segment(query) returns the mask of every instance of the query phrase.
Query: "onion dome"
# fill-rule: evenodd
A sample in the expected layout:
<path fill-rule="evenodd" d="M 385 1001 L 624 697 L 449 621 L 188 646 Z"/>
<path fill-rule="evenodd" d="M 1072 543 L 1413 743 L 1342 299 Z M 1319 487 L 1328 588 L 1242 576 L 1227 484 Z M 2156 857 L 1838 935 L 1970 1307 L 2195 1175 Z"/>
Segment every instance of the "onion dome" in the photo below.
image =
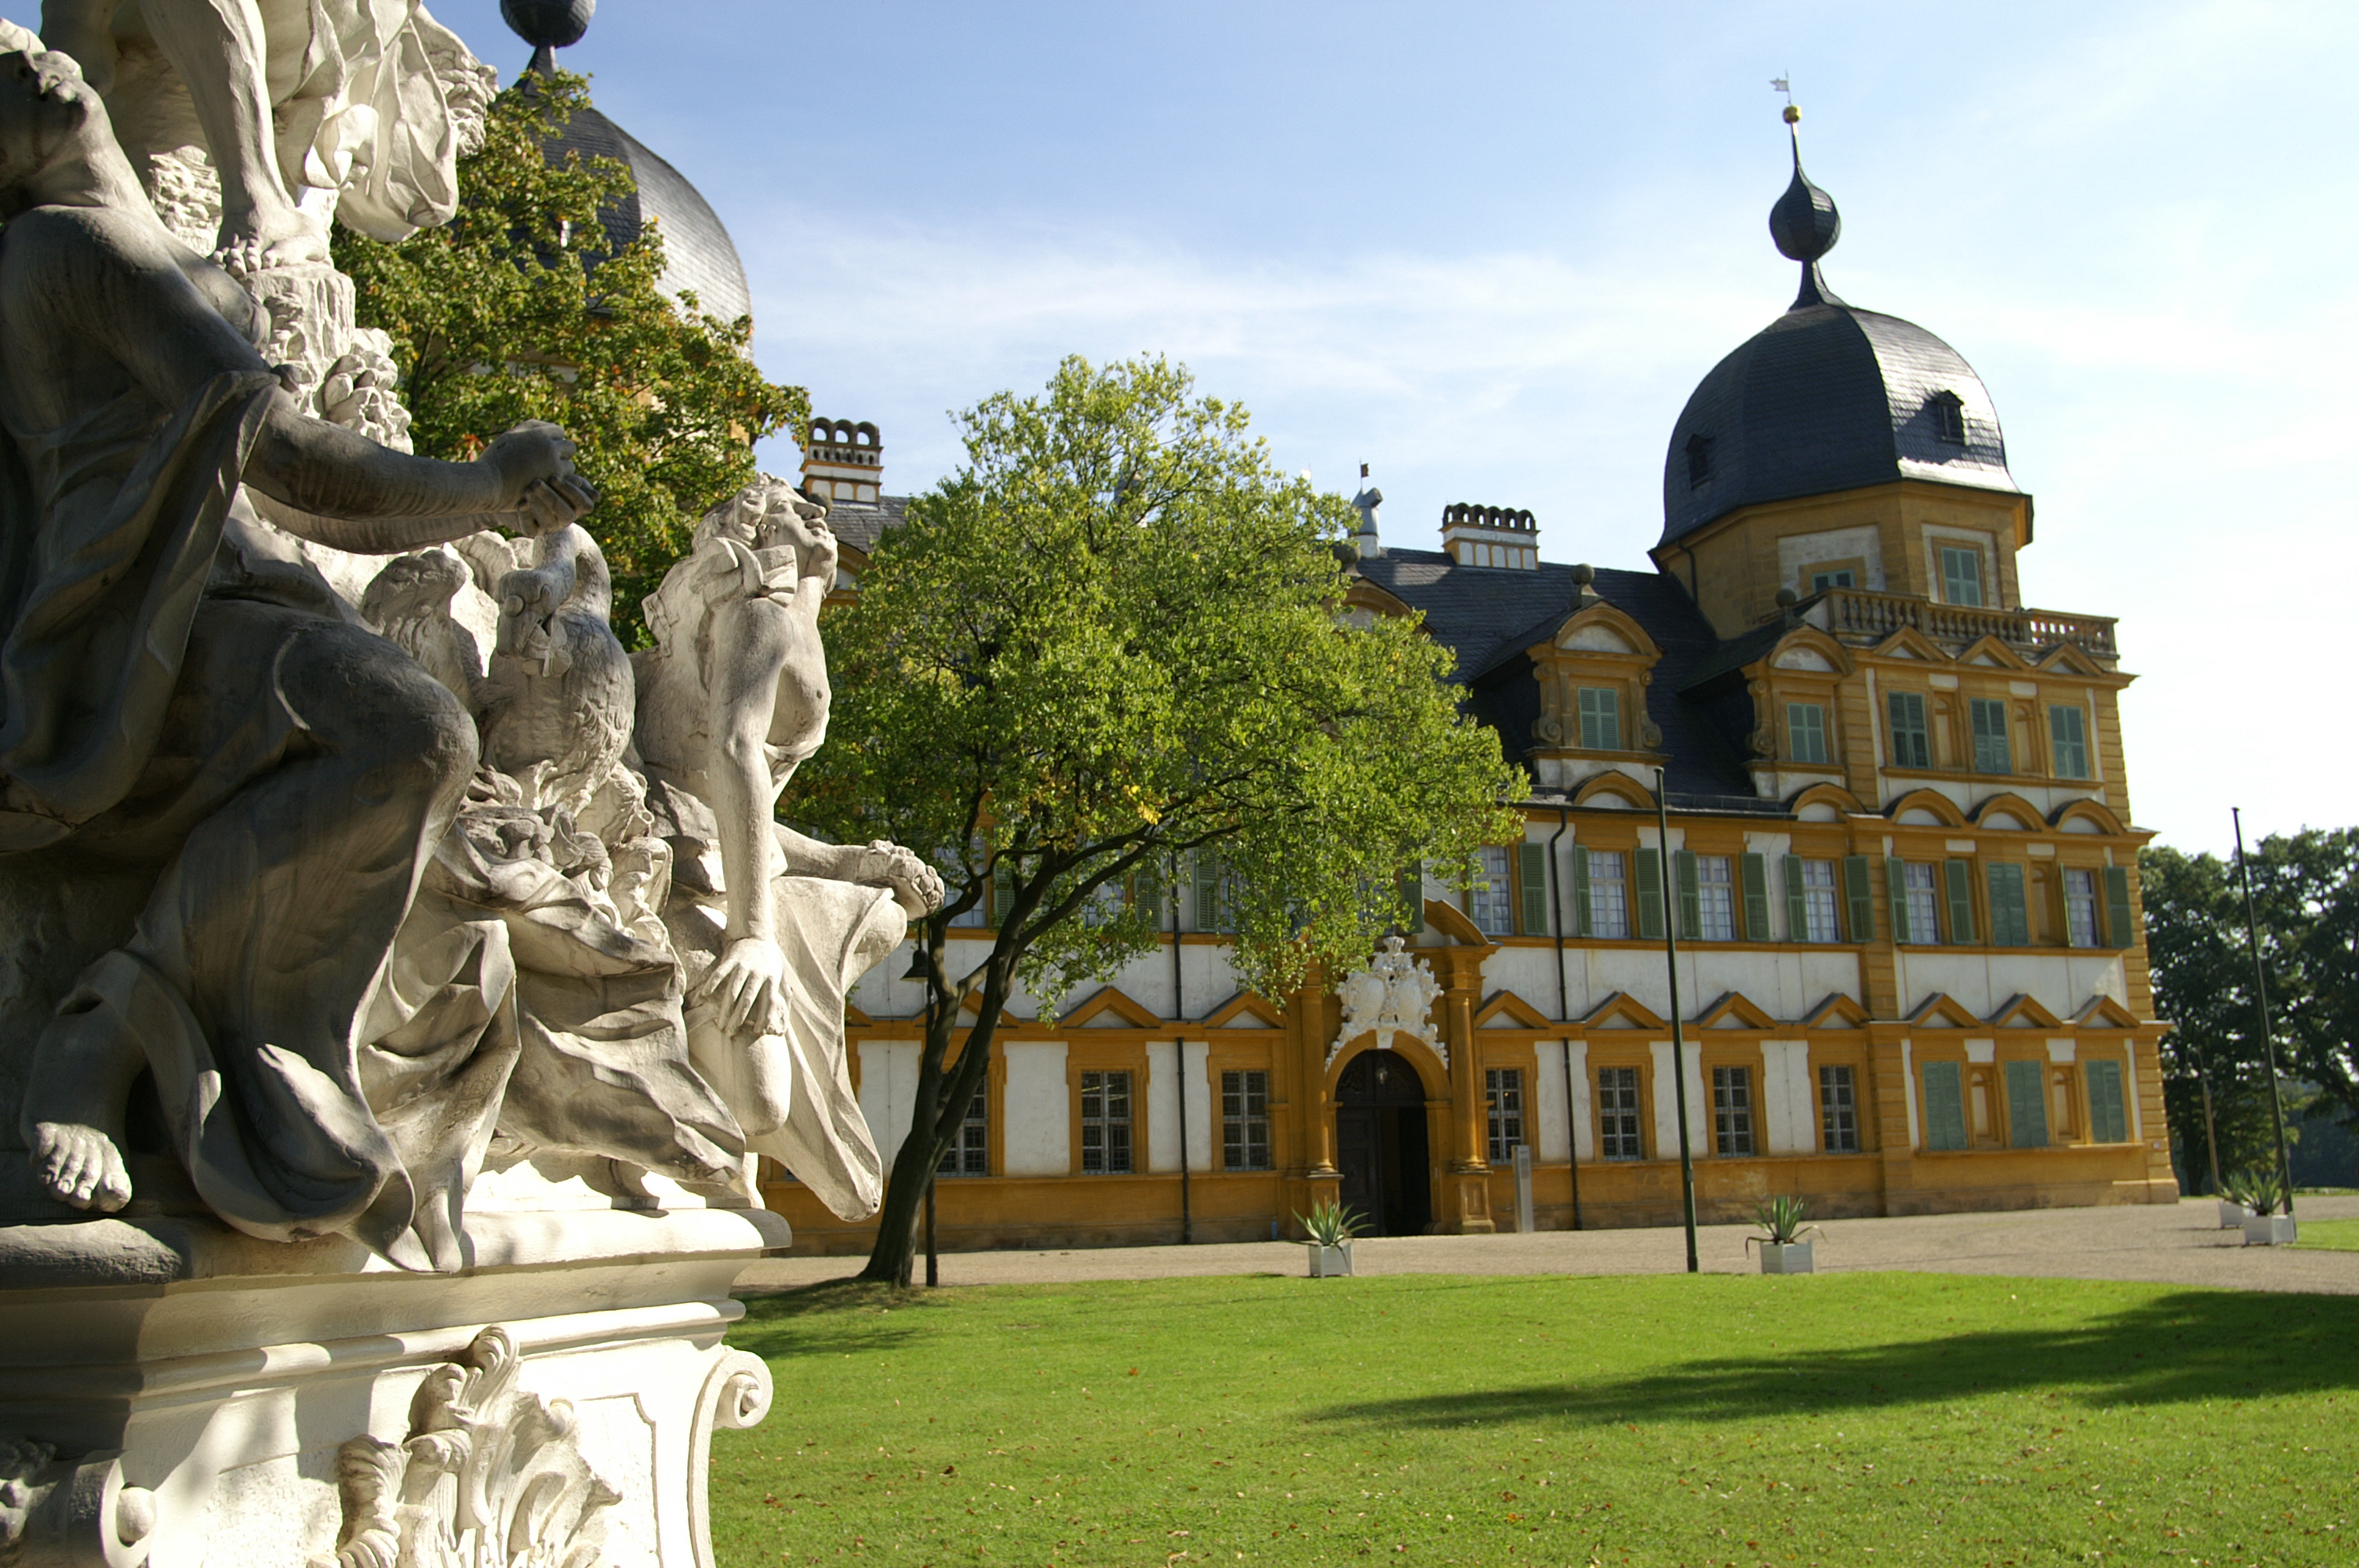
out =
<path fill-rule="evenodd" d="M 658 285 L 669 297 L 693 291 L 701 312 L 728 320 L 750 314 L 750 291 L 740 257 L 724 226 L 698 189 L 672 166 L 593 107 L 577 112 L 549 153 L 555 158 L 571 150 L 587 158 L 604 157 L 622 162 L 632 172 L 636 191 L 599 215 L 611 243 L 618 250 L 636 241 L 650 220 L 658 222 L 667 263 Z M 555 50 L 580 41 L 595 9 L 595 0 L 501 0 L 502 16 L 534 50 L 529 70 L 546 76 L 555 70 Z"/>
<path fill-rule="evenodd" d="M 1771 210 L 1768 227 L 1778 252 L 1801 265 L 1800 287 L 1790 309 L 1717 364 L 1696 387 L 1674 427 L 1663 472 L 1665 526 L 1660 544 L 1669 544 L 1742 507 L 1913 479 L 2016 493 L 1995 405 L 1973 367 L 1948 343 L 1910 321 L 1850 306 L 1826 287 L 1818 264 L 1841 238 L 1841 218 L 1833 200 L 1802 172 L 1796 136 L 1791 182 Z M 1790 128 L 1799 113 L 1787 110 Z"/>

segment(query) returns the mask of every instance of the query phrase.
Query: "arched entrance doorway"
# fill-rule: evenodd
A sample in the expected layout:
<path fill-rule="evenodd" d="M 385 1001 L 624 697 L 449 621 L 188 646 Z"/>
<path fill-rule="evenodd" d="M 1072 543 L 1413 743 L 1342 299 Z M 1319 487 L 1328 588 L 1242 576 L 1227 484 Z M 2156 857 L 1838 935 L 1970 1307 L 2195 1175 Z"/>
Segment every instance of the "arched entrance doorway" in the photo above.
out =
<path fill-rule="evenodd" d="M 1392 1051 L 1368 1048 L 1347 1063 L 1335 1090 L 1336 1145 L 1341 1202 L 1365 1218 L 1370 1233 L 1381 1235 L 1423 1234 L 1430 1227 L 1431 1213 L 1425 1085 L 1412 1063 Z"/>

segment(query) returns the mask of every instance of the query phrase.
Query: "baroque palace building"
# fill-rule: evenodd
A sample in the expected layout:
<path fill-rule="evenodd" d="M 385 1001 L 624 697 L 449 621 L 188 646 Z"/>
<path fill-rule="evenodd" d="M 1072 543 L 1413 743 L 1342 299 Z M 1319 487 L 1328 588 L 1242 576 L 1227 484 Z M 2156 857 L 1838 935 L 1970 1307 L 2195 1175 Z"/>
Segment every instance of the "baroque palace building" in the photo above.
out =
<path fill-rule="evenodd" d="M 1523 838 L 1486 850 L 1487 886 L 1426 885 L 1418 927 L 1363 976 L 1277 1003 L 1238 989 L 1226 958 L 1217 871 L 1200 867 L 1162 948 L 1049 1023 L 1009 1018 L 987 1083 L 938 1183 L 939 1236 L 951 1249 L 1256 1238 L 1298 1233 L 1292 1216 L 1335 1193 L 1385 1233 L 1495 1230 L 1515 1224 L 1514 1149 L 1528 1144 L 1540 1228 L 1676 1224 L 1681 1186 L 1664 927 L 1676 928 L 1688 1113 L 1701 1217 L 1741 1219 L 1767 1195 L 1802 1195 L 1819 1217 L 2175 1200 L 2147 970 L 2116 696 L 2124 685 L 2111 618 L 2024 608 L 2017 560 L 2033 538 L 2033 500 L 2013 481 L 1993 400 L 1964 358 L 1923 328 L 1838 299 L 1819 272 L 1841 222 L 1797 160 L 1770 231 L 1802 276 L 1793 306 L 1706 374 L 1670 432 L 1652 572 L 1549 562 L 1529 512 L 1453 504 L 1438 551 L 1386 548 L 1366 490 L 1349 614 L 1412 615 L 1455 650 L 1467 699 L 1528 776 Z M 849 1018 L 860 1099 L 887 1158 L 908 1129 L 922 996 L 897 957 L 864 980 Z M 875 427 L 821 419 L 804 467 L 844 540 L 848 584 L 901 504 L 885 494 Z M 863 1250 L 870 1241 L 775 1173 L 765 1192 L 812 1250 Z M 1418 1027 L 1379 1044 L 1368 1027 L 1387 977 L 1412 981 Z M 1665 773 L 1669 832 L 1658 833 L 1651 786 Z"/>

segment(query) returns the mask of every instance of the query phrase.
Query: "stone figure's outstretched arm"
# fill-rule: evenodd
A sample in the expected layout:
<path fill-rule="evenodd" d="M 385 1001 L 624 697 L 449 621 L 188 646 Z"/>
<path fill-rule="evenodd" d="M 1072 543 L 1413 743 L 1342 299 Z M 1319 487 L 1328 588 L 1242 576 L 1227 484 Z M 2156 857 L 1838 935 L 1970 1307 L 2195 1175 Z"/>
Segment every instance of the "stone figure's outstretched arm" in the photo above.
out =
<path fill-rule="evenodd" d="M 770 880 L 770 830 L 781 781 L 773 781 L 766 743 L 780 680 L 788 666 L 791 645 L 790 610 L 765 597 L 725 601 L 715 607 L 710 633 L 713 665 L 708 694 L 711 748 L 705 777 L 718 827 L 726 900 L 726 946 L 704 989 L 719 1002 L 730 1032 L 770 1019 L 784 1008 L 783 958 L 777 943 Z M 776 1022 L 761 1033 L 777 1033 Z"/>
<path fill-rule="evenodd" d="M 246 465 L 245 481 L 310 516 L 303 525 L 317 543 L 354 552 L 389 553 L 423 547 L 476 532 L 493 518 L 538 533 L 563 525 L 584 513 L 595 497 L 571 470 L 571 445 L 554 426 L 527 425 L 495 440 L 476 463 L 451 463 L 403 454 L 301 413 L 290 396 L 278 393 Z M 11 317 L 24 309 L 42 312 L 100 345 L 164 407 L 177 406 L 198 387 L 223 373 L 267 372 L 259 354 L 191 282 L 163 230 L 125 214 L 102 210 L 27 213 L 11 228 L 38 224 L 36 233 L 11 233 L 6 285 Z"/>

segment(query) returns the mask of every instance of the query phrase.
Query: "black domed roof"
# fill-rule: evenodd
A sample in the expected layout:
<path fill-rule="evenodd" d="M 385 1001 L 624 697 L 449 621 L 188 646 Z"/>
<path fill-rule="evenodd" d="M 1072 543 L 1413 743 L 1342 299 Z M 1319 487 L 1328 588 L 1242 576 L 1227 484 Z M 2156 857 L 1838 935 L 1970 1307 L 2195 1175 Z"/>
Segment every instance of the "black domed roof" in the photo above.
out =
<path fill-rule="evenodd" d="M 1793 182 L 1771 213 L 1772 234 L 1782 253 L 1802 263 L 1801 292 L 1787 313 L 1721 361 L 1695 389 L 1675 425 L 1664 465 L 1665 545 L 1743 506 L 1913 479 L 2016 493 L 1995 405 L 1973 367 L 1945 341 L 1909 321 L 1850 306 L 1825 289 L 1817 263 L 1840 235 L 1840 219 L 1830 198 L 1802 176 L 1797 152 Z"/>
<path fill-rule="evenodd" d="M 618 251 L 638 239 L 647 220 L 657 220 L 664 244 L 665 271 L 658 284 L 669 296 L 692 290 L 701 312 L 730 321 L 750 313 L 750 292 L 741 260 L 724 226 L 698 189 L 672 166 L 592 107 L 577 111 L 549 155 L 560 159 L 567 151 L 617 159 L 630 168 L 636 189 L 630 197 L 601 213 L 602 223 Z"/>

